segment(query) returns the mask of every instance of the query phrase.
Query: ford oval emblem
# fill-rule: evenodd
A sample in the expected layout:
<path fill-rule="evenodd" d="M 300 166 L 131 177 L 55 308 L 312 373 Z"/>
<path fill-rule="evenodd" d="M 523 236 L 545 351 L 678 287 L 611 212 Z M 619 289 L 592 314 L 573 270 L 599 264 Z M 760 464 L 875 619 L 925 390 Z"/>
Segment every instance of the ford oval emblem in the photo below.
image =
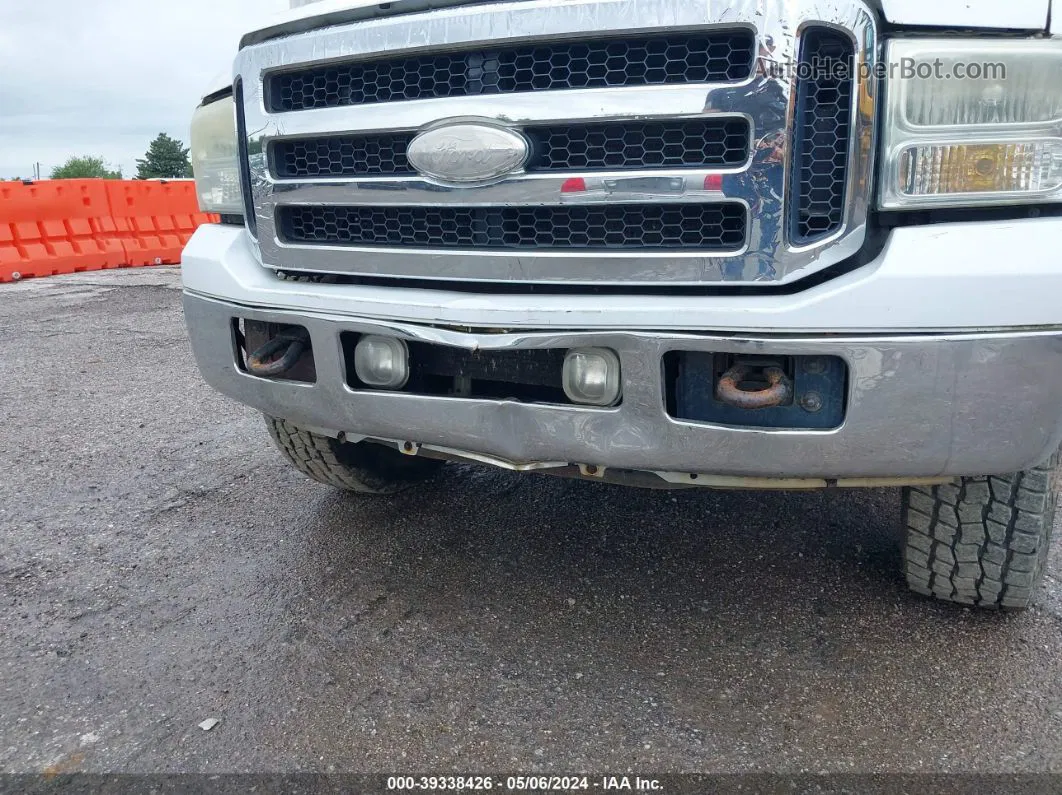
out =
<path fill-rule="evenodd" d="M 529 148 L 526 139 L 520 134 L 500 127 L 474 123 L 455 123 L 425 131 L 413 139 L 407 147 L 407 157 L 411 165 L 421 174 L 446 182 L 464 183 L 483 182 L 511 173 L 521 167 L 527 159 Z"/>

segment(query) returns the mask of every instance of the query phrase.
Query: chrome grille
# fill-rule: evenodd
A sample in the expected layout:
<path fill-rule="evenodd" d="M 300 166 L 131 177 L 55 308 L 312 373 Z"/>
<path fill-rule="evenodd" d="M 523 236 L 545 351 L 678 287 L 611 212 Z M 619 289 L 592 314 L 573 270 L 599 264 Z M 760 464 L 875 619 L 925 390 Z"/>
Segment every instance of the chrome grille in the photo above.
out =
<path fill-rule="evenodd" d="M 526 167 L 528 172 L 689 167 L 727 168 L 743 165 L 748 159 L 750 148 L 750 129 L 747 120 L 739 118 L 721 118 L 662 122 L 619 122 L 600 124 L 572 124 L 524 127 L 523 131 L 531 144 L 531 155 Z M 416 131 L 360 136 L 339 136 L 277 141 L 272 148 L 273 172 L 279 178 L 373 176 L 378 175 L 411 175 L 415 173 L 406 156 L 406 150 Z"/>
<path fill-rule="evenodd" d="M 692 248 L 715 251 L 733 251 L 743 247 L 745 231 L 745 207 L 739 204 L 715 204 L 707 205 L 618 205 L 526 208 L 432 207 L 285 207 L 280 210 L 279 228 L 284 241 L 333 245 L 438 247 L 503 249 L 546 248 L 581 249 L 649 249 Z"/>
<path fill-rule="evenodd" d="M 678 83 L 728 82 L 745 79 L 752 73 L 754 38 L 750 30 L 733 30 L 712 34 L 610 39 L 572 43 L 538 43 L 531 45 L 365 61 L 281 72 L 269 78 L 267 95 L 271 110 L 276 113 L 313 109 L 469 95 Z"/>
<path fill-rule="evenodd" d="M 730 283 L 758 287 L 792 282 L 857 254 L 865 240 L 874 140 L 876 32 L 875 18 L 861 0 L 828 3 L 737 0 L 722 9 L 699 0 L 581 0 L 575 3 L 510 2 L 461 6 L 331 26 L 246 47 L 237 60 L 237 77 L 243 83 L 248 186 L 257 228 L 254 238 L 262 264 L 276 270 L 367 275 L 423 280 L 636 285 Z M 529 155 L 514 171 L 481 182 L 453 183 L 412 171 L 405 152 L 415 136 L 452 121 L 505 128 L 529 143 Z M 839 42 L 858 69 L 842 81 L 807 83 L 782 68 L 815 49 L 829 54 Z M 605 52 L 592 71 L 589 51 Z M 432 64 L 431 80 L 418 77 L 425 63 Z M 434 77 L 440 63 L 448 63 L 445 79 Z"/>

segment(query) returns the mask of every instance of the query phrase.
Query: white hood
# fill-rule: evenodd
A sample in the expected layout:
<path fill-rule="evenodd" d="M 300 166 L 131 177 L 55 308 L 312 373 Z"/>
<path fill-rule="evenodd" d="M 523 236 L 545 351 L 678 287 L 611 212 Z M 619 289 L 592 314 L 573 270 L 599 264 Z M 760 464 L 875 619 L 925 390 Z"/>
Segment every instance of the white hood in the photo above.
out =
<path fill-rule="evenodd" d="M 900 25 L 938 26 L 1029 30 L 1047 30 L 1052 0 L 879 0 L 886 19 L 892 23 Z"/>
<path fill-rule="evenodd" d="M 880 8 L 887 22 L 899 25 L 1041 31 L 1047 30 L 1052 0 L 866 0 L 870 5 Z M 430 9 L 485 2 L 482 0 L 394 0 L 384 6 L 377 0 L 292 0 L 293 8 L 276 16 L 244 37 L 243 46 L 275 36 L 296 32 L 318 26 L 415 12 Z"/>

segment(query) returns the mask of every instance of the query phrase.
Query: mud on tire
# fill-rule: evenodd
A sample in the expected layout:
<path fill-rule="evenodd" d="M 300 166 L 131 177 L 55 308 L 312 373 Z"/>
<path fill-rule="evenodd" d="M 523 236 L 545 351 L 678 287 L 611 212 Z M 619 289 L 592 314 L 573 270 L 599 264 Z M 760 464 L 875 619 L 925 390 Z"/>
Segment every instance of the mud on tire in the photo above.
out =
<path fill-rule="evenodd" d="M 429 478 L 443 465 L 440 461 L 406 456 L 394 449 L 371 443 L 352 444 L 302 429 L 285 420 L 267 417 L 265 419 L 268 431 L 282 454 L 299 470 L 316 481 L 341 489 L 357 493 L 384 495 L 395 494 Z"/>
<path fill-rule="evenodd" d="M 907 582 L 913 591 L 948 602 L 1018 612 L 1030 606 L 1041 583 L 1046 566 L 1060 485 L 1058 452 L 1043 466 L 1011 475 L 960 479 L 949 485 L 926 488 L 909 488 L 904 491 L 904 521 L 906 532 L 904 563 Z"/>

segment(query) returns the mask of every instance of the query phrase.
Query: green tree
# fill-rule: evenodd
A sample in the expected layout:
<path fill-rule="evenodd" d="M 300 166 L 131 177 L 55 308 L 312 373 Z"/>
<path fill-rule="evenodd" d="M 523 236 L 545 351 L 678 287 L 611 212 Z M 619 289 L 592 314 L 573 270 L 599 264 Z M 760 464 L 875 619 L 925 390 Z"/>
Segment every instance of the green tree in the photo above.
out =
<path fill-rule="evenodd" d="M 189 178 L 193 176 L 192 169 L 189 159 L 189 149 L 184 146 L 183 142 L 172 138 L 164 133 L 160 133 L 158 137 L 151 143 L 145 157 L 137 160 L 137 179 L 143 179 L 162 178 L 166 179 Z"/>
<path fill-rule="evenodd" d="M 102 157 L 90 156 L 82 157 L 71 157 L 62 165 L 54 169 L 51 173 L 51 179 L 80 179 L 89 178 L 122 179 L 121 169 L 114 170 L 109 167 Z"/>

